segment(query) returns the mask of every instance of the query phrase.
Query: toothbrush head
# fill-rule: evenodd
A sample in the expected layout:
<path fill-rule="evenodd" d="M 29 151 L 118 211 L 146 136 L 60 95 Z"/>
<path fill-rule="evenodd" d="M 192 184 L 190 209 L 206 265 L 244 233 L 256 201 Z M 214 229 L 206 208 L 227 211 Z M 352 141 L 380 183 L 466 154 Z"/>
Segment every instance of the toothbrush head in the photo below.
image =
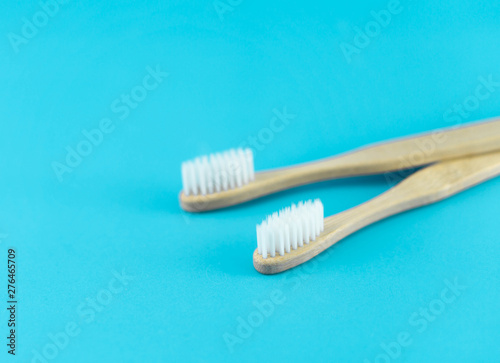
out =
<path fill-rule="evenodd" d="M 181 169 L 182 173 L 183 193 L 186 196 L 206 196 L 212 194 L 239 188 L 249 183 L 254 180 L 255 176 L 253 157 L 251 149 L 231 149 L 224 152 L 201 156 L 183 163 Z"/>
<path fill-rule="evenodd" d="M 274 259 L 277 255 L 281 256 L 303 247 L 311 242 L 315 241 L 324 229 L 324 210 L 322 202 L 318 199 L 312 201 L 300 202 L 296 205 L 294 204 L 290 207 L 285 208 L 268 216 L 261 224 L 257 225 L 257 252 L 265 261 L 269 257 Z"/>

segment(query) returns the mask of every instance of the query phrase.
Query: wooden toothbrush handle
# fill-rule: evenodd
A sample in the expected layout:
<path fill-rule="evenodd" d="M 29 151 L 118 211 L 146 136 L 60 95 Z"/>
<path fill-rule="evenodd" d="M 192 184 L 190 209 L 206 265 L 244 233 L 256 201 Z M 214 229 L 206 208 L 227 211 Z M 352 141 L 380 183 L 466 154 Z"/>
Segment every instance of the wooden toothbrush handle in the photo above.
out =
<path fill-rule="evenodd" d="M 283 169 L 260 173 L 259 177 L 271 181 L 277 189 L 281 190 L 296 186 L 337 178 L 384 173 L 407 169 L 431 164 L 435 162 L 492 152 L 500 150 L 500 117 L 484 122 L 478 123 L 468 126 L 441 130 L 421 135 L 373 145 L 334 157 Z"/>
<path fill-rule="evenodd" d="M 255 181 L 241 187 L 218 193 L 203 195 L 193 195 L 187 196 L 181 193 L 180 200 L 183 209 L 192 212 L 200 212 L 222 208 L 241 203 L 281 191 L 307 184 L 338 178 L 394 172 L 431 164 L 439 162 L 500 151 L 500 117 L 492 120 L 458 128 L 453 128 L 389 142 L 373 145 L 331 158 L 285 168 L 255 173 Z"/>
<path fill-rule="evenodd" d="M 354 208 L 327 218 L 324 222 L 324 231 L 315 241 L 281 256 L 265 259 L 255 250 L 253 257 L 255 269 L 264 274 L 275 274 L 297 266 L 311 259 L 351 234 L 373 223 L 393 215 L 412 209 L 439 201 L 500 175 L 500 151 L 493 153 L 480 155 L 438 163 L 418 171 L 390 190 L 371 200 Z"/>
<path fill-rule="evenodd" d="M 325 229 L 342 229 L 346 235 L 384 218 L 412 209 L 439 201 L 500 175 L 500 152 L 491 153 L 438 163 L 418 171 L 388 191 L 373 199 L 359 206 L 334 216 L 325 219 Z"/>

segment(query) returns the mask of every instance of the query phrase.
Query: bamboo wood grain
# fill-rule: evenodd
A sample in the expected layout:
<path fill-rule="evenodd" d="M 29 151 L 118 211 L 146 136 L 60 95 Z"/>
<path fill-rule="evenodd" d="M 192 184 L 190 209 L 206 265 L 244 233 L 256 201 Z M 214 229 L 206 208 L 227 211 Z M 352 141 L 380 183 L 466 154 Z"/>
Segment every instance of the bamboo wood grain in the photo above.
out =
<path fill-rule="evenodd" d="M 283 256 L 269 257 L 265 259 L 255 250 L 253 257 L 255 269 L 264 274 L 275 274 L 292 268 L 309 260 L 327 249 L 347 236 L 375 222 L 402 212 L 439 201 L 500 175 L 500 152 L 481 155 L 438 163 L 425 168 L 417 172 L 383 194 L 361 205 L 325 219 L 325 230 L 314 242 L 287 253 Z"/>
<path fill-rule="evenodd" d="M 193 195 L 187 196 L 181 192 L 180 197 L 180 204 L 184 210 L 192 212 L 202 212 L 226 207 L 241 203 L 284 190 L 307 184 L 338 178 L 375 174 L 407 169 L 431 164 L 435 162 L 496 151 L 500 149 L 500 118 L 463 127 L 448 129 L 366 147 L 334 157 L 292 167 L 255 173 L 255 181 L 238 188 L 206 195 Z"/>

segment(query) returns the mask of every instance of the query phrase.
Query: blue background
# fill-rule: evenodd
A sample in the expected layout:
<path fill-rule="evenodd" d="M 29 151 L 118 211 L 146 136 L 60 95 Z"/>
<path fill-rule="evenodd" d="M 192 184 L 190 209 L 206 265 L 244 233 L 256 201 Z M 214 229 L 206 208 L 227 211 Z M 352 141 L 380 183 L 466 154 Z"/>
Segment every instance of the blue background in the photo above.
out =
<path fill-rule="evenodd" d="M 299 200 L 322 198 L 327 216 L 359 204 L 390 188 L 385 176 L 332 181 L 288 191 L 241 206 L 202 215 L 187 214 L 179 209 L 180 163 L 198 155 L 235 147 L 270 125 L 274 110 L 286 110 L 297 117 L 254 155 L 257 170 L 290 165 L 330 156 L 373 142 L 452 125 L 445 112 L 473 95 L 481 76 L 500 80 L 499 3 L 484 1 L 401 1 L 402 11 L 348 63 L 339 44 L 353 42 L 355 27 L 363 28 L 372 18 L 371 11 L 387 9 L 387 1 L 330 2 L 278 1 L 243 1 L 219 17 L 212 0 L 202 1 L 130 1 L 66 2 L 16 54 L 8 33 L 22 34 L 23 18 L 31 19 L 41 8 L 38 2 L 4 1 L 0 21 L 0 106 L 1 112 L 0 153 L 0 260 L 5 260 L 7 247 L 15 247 L 18 255 L 18 356 L 9 357 L 2 337 L 1 361 L 28 361 L 52 344 L 49 334 L 61 333 L 71 321 L 79 327 L 79 334 L 63 344 L 49 362 L 272 361 L 304 360 L 344 362 L 425 361 L 498 362 L 500 358 L 500 287 L 498 226 L 500 178 L 441 203 L 403 214 L 364 229 L 333 248 L 329 257 L 277 276 L 260 276 L 252 266 L 256 224 L 266 215 Z M 59 182 L 51 164 L 65 161 L 67 147 L 75 148 L 84 138 L 81 131 L 94 129 L 105 116 L 114 122 L 115 130 Z M 111 108 L 112 102 L 141 84 L 149 66 L 170 73 L 123 121 Z M 456 280 L 468 288 L 421 332 L 408 320 L 439 297 L 447 282 Z M 229 348 L 223 337 L 236 336 L 239 322 L 257 311 L 252 302 L 268 300 L 275 289 L 285 299 L 248 337 Z M 116 271 L 133 276 L 122 291 L 112 295 L 111 302 L 91 318 L 78 308 L 106 290 Z M 485 101 L 455 123 L 465 123 L 500 114 L 500 92 L 496 88 Z M 401 331 L 411 334 L 412 342 L 394 358 L 383 357 L 381 345 L 396 341 Z M 2 307 L 0 336 L 7 334 L 7 314 Z"/>

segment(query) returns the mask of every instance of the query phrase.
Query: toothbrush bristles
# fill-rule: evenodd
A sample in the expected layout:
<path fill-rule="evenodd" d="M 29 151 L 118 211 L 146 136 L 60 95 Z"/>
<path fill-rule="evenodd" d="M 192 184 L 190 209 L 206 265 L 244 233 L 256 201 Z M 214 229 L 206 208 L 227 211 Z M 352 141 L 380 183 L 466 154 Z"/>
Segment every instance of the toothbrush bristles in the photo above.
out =
<path fill-rule="evenodd" d="M 206 195 L 240 187 L 254 180 L 254 169 L 253 154 L 250 148 L 244 149 L 240 148 L 203 156 L 182 163 L 181 169 L 182 173 L 183 191 L 186 196 L 193 195 Z"/>
<path fill-rule="evenodd" d="M 282 256 L 287 253 L 313 241 L 324 231 L 324 210 L 322 202 L 318 199 L 305 202 L 299 202 L 298 205 L 292 204 L 292 206 L 283 209 L 268 216 L 261 224 L 257 225 L 257 237 L 258 253 L 265 259 L 269 256 L 274 257 L 278 254 Z"/>

